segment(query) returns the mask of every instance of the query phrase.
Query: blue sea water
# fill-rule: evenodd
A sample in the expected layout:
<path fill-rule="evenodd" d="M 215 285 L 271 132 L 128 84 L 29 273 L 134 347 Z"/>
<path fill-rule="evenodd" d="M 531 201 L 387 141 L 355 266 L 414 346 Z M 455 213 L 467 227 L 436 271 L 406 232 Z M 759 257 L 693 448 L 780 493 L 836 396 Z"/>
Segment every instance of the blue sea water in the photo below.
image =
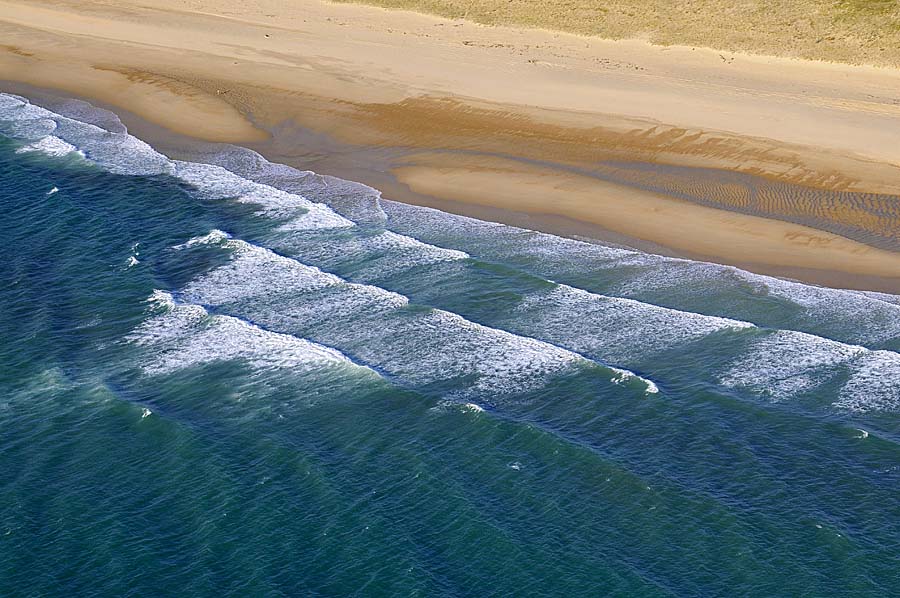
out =
<path fill-rule="evenodd" d="M 820 288 L 707 263 L 662 257 L 389 202 L 363 185 L 272 164 L 247 149 L 224 148 L 191 162 L 172 161 L 128 134 L 113 114 L 73 101 L 50 112 L 16 96 L 0 94 L 0 428 L 0 596 L 887 596 L 900 594 L 900 296 Z"/>

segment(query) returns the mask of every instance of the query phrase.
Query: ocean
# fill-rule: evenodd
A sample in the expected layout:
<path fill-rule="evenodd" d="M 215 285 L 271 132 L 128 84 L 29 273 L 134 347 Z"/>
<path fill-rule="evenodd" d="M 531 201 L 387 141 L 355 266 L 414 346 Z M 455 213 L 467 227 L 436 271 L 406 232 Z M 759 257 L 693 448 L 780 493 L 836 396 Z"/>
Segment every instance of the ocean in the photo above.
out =
<path fill-rule="evenodd" d="M 900 296 L 811 286 L 714 264 L 666 257 L 393 203 L 368 186 L 268 162 L 250 149 L 220 146 L 194 162 L 171 160 L 129 134 L 114 114 L 74 100 L 47 110 L 16 96 L 0 93 L 0 281 L 0 596 L 892 596 L 900 592 Z"/>

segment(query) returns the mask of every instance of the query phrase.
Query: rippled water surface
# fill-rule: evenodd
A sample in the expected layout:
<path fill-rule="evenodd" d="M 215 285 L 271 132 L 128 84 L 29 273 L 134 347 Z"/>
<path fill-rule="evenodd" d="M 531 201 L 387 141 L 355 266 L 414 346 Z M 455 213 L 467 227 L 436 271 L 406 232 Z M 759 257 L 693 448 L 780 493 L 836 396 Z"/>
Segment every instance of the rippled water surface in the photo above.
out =
<path fill-rule="evenodd" d="M 729 596 L 884 596 L 900 594 L 900 296 L 812 287 L 717 265 L 662 257 L 553 236 L 386 201 L 368 187 L 270 163 L 237 147 L 187 162 L 172 161 L 126 133 L 114 116 L 73 101 L 52 112 L 0 93 L 0 235 L 5 249 L 0 276 L 0 594 L 30 596 L 108 595 Z"/>

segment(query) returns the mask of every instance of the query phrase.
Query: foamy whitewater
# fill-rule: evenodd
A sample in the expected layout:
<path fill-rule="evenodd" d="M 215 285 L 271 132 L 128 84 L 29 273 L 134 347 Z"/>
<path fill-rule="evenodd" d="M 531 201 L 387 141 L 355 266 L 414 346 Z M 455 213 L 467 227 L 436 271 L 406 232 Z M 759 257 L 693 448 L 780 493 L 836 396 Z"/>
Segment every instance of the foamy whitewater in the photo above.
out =
<path fill-rule="evenodd" d="M 754 274 L 732 267 L 649 254 L 391 202 L 367 186 L 271 163 L 244 147 L 217 147 L 190 160 L 172 160 L 130 134 L 114 114 L 71 99 L 38 106 L 21 97 L 0 92 L 0 153 L 4 244 L 0 386 L 0 542 L 0 594 L 459 595 L 891 595 L 900 593 L 895 558 L 900 536 L 900 297 L 882 293 L 830 289 Z"/>

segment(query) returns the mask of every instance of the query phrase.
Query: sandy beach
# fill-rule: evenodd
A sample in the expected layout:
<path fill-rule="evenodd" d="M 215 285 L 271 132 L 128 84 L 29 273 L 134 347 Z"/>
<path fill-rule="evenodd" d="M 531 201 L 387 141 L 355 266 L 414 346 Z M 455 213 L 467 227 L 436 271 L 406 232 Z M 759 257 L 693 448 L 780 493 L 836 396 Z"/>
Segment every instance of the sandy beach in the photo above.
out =
<path fill-rule="evenodd" d="M 179 136 L 249 146 L 271 159 L 361 181 L 380 189 L 389 197 L 479 216 L 484 208 L 543 218 L 559 217 L 615 234 L 623 242 L 831 285 L 899 291 L 900 280 L 900 70 L 745 55 L 700 48 L 651 45 L 643 41 L 608 41 L 554 32 L 486 26 L 406 12 L 314 1 L 252 3 L 165 0 L 148 9 L 137 2 L 41 1 L 0 2 L 0 79 L 28 84 L 112 106 L 148 124 L 145 137 L 156 144 L 177 145 Z M 634 165 L 662 166 L 671 170 L 648 170 Z"/>

